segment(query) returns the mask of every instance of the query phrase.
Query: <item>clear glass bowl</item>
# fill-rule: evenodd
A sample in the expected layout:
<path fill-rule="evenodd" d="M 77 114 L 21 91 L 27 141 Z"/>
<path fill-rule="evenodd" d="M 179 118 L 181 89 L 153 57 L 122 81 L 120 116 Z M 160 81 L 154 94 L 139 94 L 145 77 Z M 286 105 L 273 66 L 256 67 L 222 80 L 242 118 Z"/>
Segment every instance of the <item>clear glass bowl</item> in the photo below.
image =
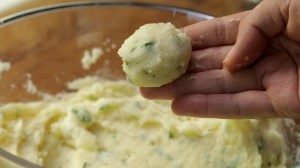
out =
<path fill-rule="evenodd" d="M 30 10 L 0 19 L 0 61 L 10 63 L 10 70 L 2 72 L 0 78 L 0 105 L 11 102 L 25 102 L 39 100 L 45 95 L 54 95 L 58 93 L 70 91 L 66 88 L 66 83 L 78 78 L 90 75 L 96 75 L 112 79 L 116 79 L 125 78 L 121 66 L 121 61 L 117 54 L 118 49 L 125 39 L 143 24 L 155 22 L 170 22 L 178 27 L 182 27 L 197 22 L 213 18 L 211 16 L 195 11 L 163 5 L 143 3 L 121 3 L 85 2 L 77 2 L 48 6 Z M 104 55 L 88 70 L 82 69 L 81 60 L 85 51 L 89 51 L 96 47 L 104 49 Z M 5 151 L 0 153 L 5 158 L 24 167 L 35 167 L 34 165 L 8 154 Z M 33 83 L 38 92 L 31 92 L 27 89 Z M 10 165 L 0 165 L 6 167 Z"/>
<path fill-rule="evenodd" d="M 77 2 L 44 7 L 23 12 L 0 20 L 0 61 L 11 63 L 11 70 L 1 73 L 0 84 L 0 103 L 15 102 L 23 102 L 37 100 L 41 98 L 41 94 L 34 94 L 27 89 L 26 84 L 29 78 L 40 93 L 52 95 L 64 91 L 68 91 L 66 87 L 66 82 L 88 75 L 98 75 L 108 78 L 122 78 L 124 75 L 121 69 L 121 61 L 117 54 L 117 50 L 126 38 L 134 32 L 137 28 L 146 23 L 159 22 L 170 22 L 178 27 L 182 27 L 196 22 L 212 18 L 213 17 L 198 12 L 180 8 L 155 4 L 141 3 L 127 3 Z M 95 47 L 101 47 L 104 51 L 104 55 L 88 70 L 84 70 L 81 64 L 81 60 L 85 51 L 90 50 Z"/>

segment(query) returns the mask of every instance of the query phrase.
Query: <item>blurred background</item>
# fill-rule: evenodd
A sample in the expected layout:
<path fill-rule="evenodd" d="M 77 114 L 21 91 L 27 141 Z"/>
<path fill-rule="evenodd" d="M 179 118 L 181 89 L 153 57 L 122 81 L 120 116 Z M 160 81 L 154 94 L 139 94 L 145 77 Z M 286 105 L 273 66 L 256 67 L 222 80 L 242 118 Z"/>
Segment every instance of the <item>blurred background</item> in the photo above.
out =
<path fill-rule="evenodd" d="M 107 1 L 111 2 L 115 1 L 119 1 L 128 2 L 126 1 L 135 2 L 149 2 L 170 5 L 180 7 L 187 8 L 199 11 L 215 16 L 222 16 L 234 13 L 251 9 L 261 0 L 96 0 L 99 1 Z M 0 0 L 0 18 L 14 13 L 33 8 L 37 7 L 59 3 L 79 1 L 80 0 Z"/>

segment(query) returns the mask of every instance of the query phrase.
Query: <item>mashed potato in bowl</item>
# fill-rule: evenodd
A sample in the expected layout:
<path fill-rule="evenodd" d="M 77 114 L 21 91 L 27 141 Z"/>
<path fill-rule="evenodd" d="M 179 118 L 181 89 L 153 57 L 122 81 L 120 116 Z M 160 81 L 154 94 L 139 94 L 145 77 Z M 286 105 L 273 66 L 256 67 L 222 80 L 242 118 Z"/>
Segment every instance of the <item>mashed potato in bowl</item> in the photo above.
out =
<path fill-rule="evenodd" d="M 176 116 L 170 111 L 170 101 L 158 101 L 146 100 L 139 95 L 137 87 L 123 80 L 113 81 L 89 77 L 69 83 L 69 87 L 78 91 L 63 95 L 50 102 L 14 103 L 4 105 L 0 109 L 0 147 L 16 155 L 38 164 L 51 168 L 100 168 L 104 167 L 111 168 L 156 168 L 160 167 L 177 168 L 265 168 L 269 167 L 278 168 L 291 167 L 292 163 L 291 148 L 285 137 L 283 119 L 253 120 L 237 120 L 205 119 Z"/>

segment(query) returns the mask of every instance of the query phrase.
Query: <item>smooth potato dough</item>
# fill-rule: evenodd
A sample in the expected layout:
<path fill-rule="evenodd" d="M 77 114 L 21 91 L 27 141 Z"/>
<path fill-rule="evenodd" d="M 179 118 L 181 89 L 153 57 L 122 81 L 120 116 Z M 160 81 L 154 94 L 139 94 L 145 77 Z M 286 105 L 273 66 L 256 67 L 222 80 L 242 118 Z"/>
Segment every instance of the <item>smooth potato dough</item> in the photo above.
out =
<path fill-rule="evenodd" d="M 187 69 L 191 55 L 191 40 L 187 35 L 170 23 L 153 23 L 141 26 L 135 33 L 128 38 L 121 47 L 118 52 L 123 61 L 123 69 L 127 76 L 127 80 L 136 85 L 142 87 L 158 87 L 171 82 L 184 74 Z"/>

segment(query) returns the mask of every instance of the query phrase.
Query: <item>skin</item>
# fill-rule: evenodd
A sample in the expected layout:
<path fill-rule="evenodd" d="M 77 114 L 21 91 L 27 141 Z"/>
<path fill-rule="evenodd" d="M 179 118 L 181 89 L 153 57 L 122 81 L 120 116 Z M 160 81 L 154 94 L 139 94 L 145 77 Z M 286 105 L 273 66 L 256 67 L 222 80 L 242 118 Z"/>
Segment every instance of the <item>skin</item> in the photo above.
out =
<path fill-rule="evenodd" d="M 172 110 L 179 115 L 198 117 L 221 118 L 271 118 L 286 117 L 295 119 L 300 118 L 300 86 L 299 82 L 300 78 L 300 0 L 264 0 L 257 7 L 250 11 L 245 12 L 197 23 L 183 28 L 183 31 L 193 40 L 193 53 L 187 73 L 177 80 L 171 83 L 158 88 L 140 88 L 141 93 L 145 98 L 152 99 L 168 99 L 173 100 L 172 105 Z"/>

